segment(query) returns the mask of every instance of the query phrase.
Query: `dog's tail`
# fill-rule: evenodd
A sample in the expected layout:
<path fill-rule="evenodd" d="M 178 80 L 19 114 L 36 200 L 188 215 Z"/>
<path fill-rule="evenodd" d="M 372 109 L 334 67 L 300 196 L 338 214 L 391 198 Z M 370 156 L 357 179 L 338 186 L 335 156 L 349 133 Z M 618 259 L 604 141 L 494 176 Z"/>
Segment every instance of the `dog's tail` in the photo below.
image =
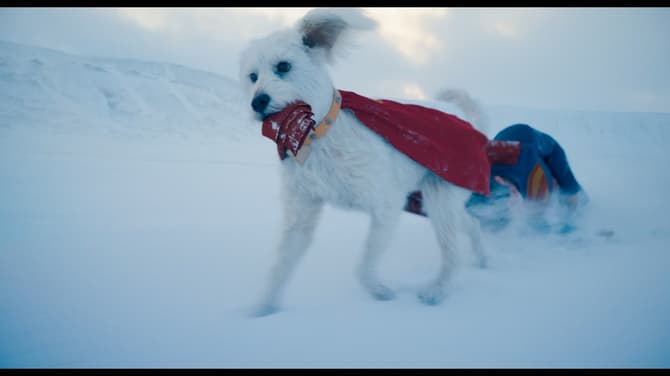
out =
<path fill-rule="evenodd" d="M 488 127 L 488 122 L 484 112 L 478 102 L 472 98 L 470 96 L 465 90 L 459 89 L 449 89 L 438 94 L 437 99 L 455 104 L 464 114 L 466 120 L 472 124 L 474 128 L 485 134 L 487 133 Z"/>

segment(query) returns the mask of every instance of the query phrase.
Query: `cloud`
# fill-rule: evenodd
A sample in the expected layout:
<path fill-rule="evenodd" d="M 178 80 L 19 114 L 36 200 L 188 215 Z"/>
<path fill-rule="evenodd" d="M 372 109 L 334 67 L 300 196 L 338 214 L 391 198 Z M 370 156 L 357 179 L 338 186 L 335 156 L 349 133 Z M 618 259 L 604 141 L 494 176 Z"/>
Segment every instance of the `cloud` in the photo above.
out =
<path fill-rule="evenodd" d="M 508 37 L 513 38 L 519 36 L 519 32 L 515 24 L 509 22 L 501 21 L 497 21 L 493 26 L 496 32 L 500 35 L 504 37 Z"/>
<path fill-rule="evenodd" d="M 443 20 L 448 13 L 447 8 L 364 8 L 370 17 L 376 20 L 379 25 L 379 33 L 385 41 L 404 57 L 415 63 L 422 64 L 427 63 L 432 55 L 440 51 L 443 47 L 440 36 L 429 29 L 429 21 L 434 20 Z"/>
<path fill-rule="evenodd" d="M 139 26 L 154 31 L 164 29 L 167 25 L 168 14 L 163 10 L 152 8 L 144 8 L 137 7 L 133 8 L 120 8 L 116 10 L 121 16 L 126 18 L 135 23 Z"/>
<path fill-rule="evenodd" d="M 160 31 L 174 36 L 186 33 L 219 40 L 234 41 L 273 31 L 291 25 L 311 8 L 203 8 L 139 8 L 117 8 L 116 10 L 120 16 L 150 31 Z"/>
<path fill-rule="evenodd" d="M 407 83 L 403 88 L 403 92 L 404 96 L 410 99 L 416 99 L 423 100 L 428 98 L 424 91 L 419 85 L 412 83 Z"/>
<path fill-rule="evenodd" d="M 485 10 L 478 12 L 481 28 L 498 37 L 515 39 L 528 37 L 545 23 L 547 18 L 554 14 L 553 10 L 546 8 L 515 8 L 509 9 L 505 8 Z"/>

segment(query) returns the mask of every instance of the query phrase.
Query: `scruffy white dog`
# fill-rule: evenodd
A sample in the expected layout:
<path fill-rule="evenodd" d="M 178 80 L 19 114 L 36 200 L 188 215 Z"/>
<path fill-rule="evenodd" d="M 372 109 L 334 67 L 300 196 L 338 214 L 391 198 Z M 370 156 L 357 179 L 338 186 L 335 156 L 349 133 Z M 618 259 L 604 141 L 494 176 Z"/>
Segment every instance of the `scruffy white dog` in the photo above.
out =
<path fill-rule="evenodd" d="M 327 134 L 311 143 L 311 153 L 303 165 L 293 158 L 286 158 L 281 163 L 281 195 L 284 214 L 281 224 L 283 228 L 276 261 L 260 303 L 254 310 L 254 315 L 265 315 L 278 311 L 281 294 L 295 266 L 310 244 L 324 204 L 328 203 L 338 207 L 366 211 L 372 218 L 357 275 L 364 288 L 376 299 L 387 300 L 394 298 L 394 292 L 379 281 L 376 268 L 380 256 L 388 246 L 409 192 L 420 190 L 423 195 L 423 206 L 434 229 L 441 251 L 441 263 L 439 273 L 433 282 L 418 294 L 421 301 L 430 305 L 439 303 L 445 295 L 447 280 L 453 268 L 457 231 L 469 234 L 472 247 L 482 267 L 486 263 L 480 240 L 479 223 L 465 211 L 464 205 L 471 192 L 442 179 L 397 150 L 360 122 L 351 112 L 342 110 Z M 261 122 L 269 115 L 280 111 L 292 102 L 303 101 L 310 105 L 317 123 L 326 116 L 333 101 L 334 87 L 326 67 L 355 30 L 373 30 L 375 22 L 357 10 L 338 10 L 317 9 L 311 11 L 292 28 L 274 33 L 262 39 L 253 40 L 240 57 L 240 78 L 249 97 L 254 117 Z M 439 98 L 459 105 L 476 128 L 476 104 L 463 91 L 447 91 Z"/>

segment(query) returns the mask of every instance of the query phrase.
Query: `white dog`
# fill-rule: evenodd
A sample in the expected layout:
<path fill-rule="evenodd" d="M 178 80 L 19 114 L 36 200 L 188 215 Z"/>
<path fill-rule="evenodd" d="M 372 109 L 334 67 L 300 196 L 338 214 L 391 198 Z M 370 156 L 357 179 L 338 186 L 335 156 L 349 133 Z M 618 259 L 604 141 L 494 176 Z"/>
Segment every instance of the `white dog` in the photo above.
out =
<path fill-rule="evenodd" d="M 295 266 L 310 244 L 325 202 L 338 207 L 365 211 L 371 215 L 370 227 L 357 275 L 364 288 L 376 299 L 387 300 L 394 298 L 394 292 L 379 281 L 376 268 L 380 256 L 388 246 L 409 192 L 418 190 L 422 191 L 424 208 L 433 227 L 441 250 L 441 263 L 439 273 L 433 282 L 417 296 L 426 304 L 437 304 L 443 299 L 448 278 L 453 268 L 457 232 L 463 232 L 470 236 L 472 247 L 482 267 L 486 263 L 480 240 L 479 223 L 465 211 L 464 205 L 471 192 L 454 185 L 439 177 L 394 148 L 360 122 L 351 112 L 342 110 L 327 134 L 311 143 L 309 158 L 302 164 L 292 157 L 281 161 L 282 177 L 281 193 L 284 215 L 281 224 L 283 229 L 278 249 L 278 257 L 255 315 L 266 315 L 278 310 L 281 294 Z M 333 101 L 334 86 L 326 68 L 352 31 L 374 29 L 375 22 L 355 10 L 332 10 L 318 9 L 310 12 L 294 27 L 251 42 L 240 58 L 240 77 L 252 105 L 254 117 L 260 121 L 291 103 L 300 100 L 310 105 L 317 123 L 326 116 Z M 442 94 L 440 99 L 454 101 L 470 118 L 477 115 L 476 103 L 462 91 L 449 91 Z"/>

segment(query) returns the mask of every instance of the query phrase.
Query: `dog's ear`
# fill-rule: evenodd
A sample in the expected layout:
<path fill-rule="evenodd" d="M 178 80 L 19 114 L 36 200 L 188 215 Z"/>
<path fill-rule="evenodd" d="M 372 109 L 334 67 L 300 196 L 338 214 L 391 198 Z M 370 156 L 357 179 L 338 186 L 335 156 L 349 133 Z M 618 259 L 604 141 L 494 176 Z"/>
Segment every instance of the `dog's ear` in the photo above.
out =
<path fill-rule="evenodd" d="M 346 39 L 350 31 L 359 30 L 370 30 L 376 28 L 376 22 L 363 14 L 359 10 L 338 8 L 336 9 L 327 9 L 321 8 L 310 11 L 299 21 L 297 26 L 302 39 L 302 43 L 307 47 L 314 50 L 319 49 L 325 52 L 326 59 L 331 60 L 337 47 L 344 44 L 343 39 Z"/>

